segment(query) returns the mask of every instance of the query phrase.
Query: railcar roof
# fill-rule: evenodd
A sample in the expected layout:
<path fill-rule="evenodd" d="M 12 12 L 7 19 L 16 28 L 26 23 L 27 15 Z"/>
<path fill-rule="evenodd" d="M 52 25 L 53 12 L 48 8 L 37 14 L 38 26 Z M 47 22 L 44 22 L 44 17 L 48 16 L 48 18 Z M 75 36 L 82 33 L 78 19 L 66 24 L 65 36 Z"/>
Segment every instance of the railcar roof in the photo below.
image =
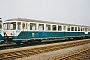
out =
<path fill-rule="evenodd" d="M 70 24 L 65 23 L 53 22 L 41 20 L 30 19 L 24 18 L 11 18 L 13 19 L 9 19 L 4 22 L 9 21 L 22 21 L 31 22 L 35 22 L 44 23 L 57 24 L 63 25 L 74 26 L 79 26 L 90 27 L 88 26 L 82 25 Z"/>

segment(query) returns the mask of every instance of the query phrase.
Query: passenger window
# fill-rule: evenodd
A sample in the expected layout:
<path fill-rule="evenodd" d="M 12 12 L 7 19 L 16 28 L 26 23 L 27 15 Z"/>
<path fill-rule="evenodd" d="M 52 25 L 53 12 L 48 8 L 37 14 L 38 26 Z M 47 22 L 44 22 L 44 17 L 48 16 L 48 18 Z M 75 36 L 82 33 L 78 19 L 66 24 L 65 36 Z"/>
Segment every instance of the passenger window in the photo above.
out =
<path fill-rule="evenodd" d="M 68 25 L 67 30 L 70 31 L 70 26 L 69 27 Z"/>
<path fill-rule="evenodd" d="M 75 27 L 75 31 L 77 31 L 77 27 Z"/>
<path fill-rule="evenodd" d="M 56 30 L 56 25 L 52 25 L 52 30 Z"/>
<path fill-rule="evenodd" d="M 30 23 L 30 30 L 36 30 L 36 24 L 34 23 Z"/>
<path fill-rule="evenodd" d="M 58 31 L 62 31 L 62 27 L 60 26 L 58 26 Z"/>
<path fill-rule="evenodd" d="M 85 31 L 88 31 L 87 27 L 86 29 L 85 27 Z"/>
<path fill-rule="evenodd" d="M 89 31 L 89 28 L 87 28 L 87 31 Z"/>
<path fill-rule="evenodd" d="M 30 23 L 27 23 L 26 26 L 27 26 L 27 30 L 30 30 L 29 26 L 30 28 Z"/>
<path fill-rule="evenodd" d="M 82 32 L 82 28 L 81 26 L 81 30 Z"/>
<path fill-rule="evenodd" d="M 25 23 L 23 23 L 22 28 L 25 29 Z"/>
<path fill-rule="evenodd" d="M 2 21 L 0 21 L 0 29 L 2 29 Z"/>
<path fill-rule="evenodd" d="M 21 30 L 21 22 L 17 22 L 17 29 L 20 30 Z"/>
<path fill-rule="evenodd" d="M 83 30 L 84 32 L 84 28 L 82 28 Z"/>
<path fill-rule="evenodd" d="M 85 31 L 85 28 L 83 28 L 83 31 Z"/>
<path fill-rule="evenodd" d="M 78 27 L 78 31 L 80 31 L 80 27 Z"/>
<path fill-rule="evenodd" d="M 71 27 L 71 31 L 74 31 L 74 27 Z"/>
<path fill-rule="evenodd" d="M 85 27 L 85 31 L 88 31 L 86 29 Z"/>
<path fill-rule="evenodd" d="M 29 24 L 27 22 L 26 25 L 26 29 L 29 30 L 29 26 L 28 28 Z"/>
<path fill-rule="evenodd" d="M 39 24 L 38 30 L 39 29 L 40 30 L 44 30 L 44 24 Z"/>
<path fill-rule="evenodd" d="M 51 30 L 51 25 L 46 25 L 46 30 Z"/>
<path fill-rule="evenodd" d="M 66 26 L 63 26 L 63 30 L 66 31 Z"/>

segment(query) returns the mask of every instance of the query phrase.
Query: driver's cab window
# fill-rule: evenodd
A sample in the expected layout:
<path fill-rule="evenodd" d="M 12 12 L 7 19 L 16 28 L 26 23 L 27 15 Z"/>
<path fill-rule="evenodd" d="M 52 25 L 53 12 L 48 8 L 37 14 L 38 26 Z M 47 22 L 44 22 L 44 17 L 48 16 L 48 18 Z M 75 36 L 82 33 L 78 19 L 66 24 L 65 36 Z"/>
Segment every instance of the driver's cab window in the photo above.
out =
<path fill-rule="evenodd" d="M 7 24 L 5 22 L 3 25 L 3 29 L 6 30 L 7 30 Z"/>
<path fill-rule="evenodd" d="M 10 22 L 12 23 L 8 24 L 8 29 L 13 30 L 17 29 L 16 28 L 16 22 Z"/>

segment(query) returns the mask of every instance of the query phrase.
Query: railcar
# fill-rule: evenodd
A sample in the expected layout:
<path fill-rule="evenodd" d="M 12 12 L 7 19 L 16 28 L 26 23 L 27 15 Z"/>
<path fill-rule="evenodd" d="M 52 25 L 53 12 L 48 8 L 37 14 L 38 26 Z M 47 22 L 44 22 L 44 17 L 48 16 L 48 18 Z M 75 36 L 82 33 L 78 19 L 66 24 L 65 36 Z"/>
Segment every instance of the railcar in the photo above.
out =
<path fill-rule="evenodd" d="M 0 18 L 0 44 L 4 43 L 4 38 L 3 27 L 2 22 L 2 18 Z"/>
<path fill-rule="evenodd" d="M 60 23 L 56 22 L 52 22 L 40 20 L 31 19 L 21 18 L 14 18 L 6 20 L 3 24 L 4 30 L 5 35 L 4 33 L 4 36 L 9 38 L 7 40 L 11 42 L 14 42 L 18 44 L 23 43 L 30 43 L 36 41 L 41 42 L 42 40 L 46 40 L 59 39 L 63 39 L 67 40 L 70 39 L 74 39 L 89 38 L 90 36 L 90 27 L 88 26 L 80 25 L 72 24 Z"/>

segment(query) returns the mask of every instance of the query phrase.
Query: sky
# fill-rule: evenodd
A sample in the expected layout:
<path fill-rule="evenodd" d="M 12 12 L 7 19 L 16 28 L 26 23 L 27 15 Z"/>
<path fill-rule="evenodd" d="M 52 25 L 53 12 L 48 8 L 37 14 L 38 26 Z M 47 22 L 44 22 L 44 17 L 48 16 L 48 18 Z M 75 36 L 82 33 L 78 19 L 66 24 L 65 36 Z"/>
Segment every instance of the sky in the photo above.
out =
<path fill-rule="evenodd" d="M 74 24 L 85 25 L 90 26 L 90 0 L 0 0 L 0 16 L 3 20 L 4 21 L 11 18 L 25 18 L 41 20 L 50 21 L 56 22 L 67 23 Z"/>

